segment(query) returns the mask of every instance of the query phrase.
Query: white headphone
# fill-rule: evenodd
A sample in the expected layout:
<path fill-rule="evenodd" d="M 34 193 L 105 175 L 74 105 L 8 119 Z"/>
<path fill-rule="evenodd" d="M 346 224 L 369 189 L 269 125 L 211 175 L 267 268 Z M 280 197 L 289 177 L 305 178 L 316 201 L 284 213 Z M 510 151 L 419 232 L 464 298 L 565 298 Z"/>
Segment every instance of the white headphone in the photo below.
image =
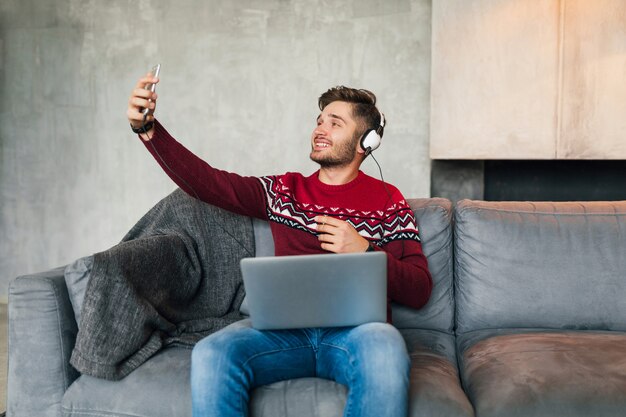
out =
<path fill-rule="evenodd" d="M 365 151 L 365 156 L 367 156 L 373 151 L 377 149 L 380 145 L 382 140 L 382 136 L 385 124 L 385 119 L 384 114 L 380 111 L 380 122 L 379 126 L 375 129 L 367 129 L 361 138 L 360 143 L 361 148 Z"/>

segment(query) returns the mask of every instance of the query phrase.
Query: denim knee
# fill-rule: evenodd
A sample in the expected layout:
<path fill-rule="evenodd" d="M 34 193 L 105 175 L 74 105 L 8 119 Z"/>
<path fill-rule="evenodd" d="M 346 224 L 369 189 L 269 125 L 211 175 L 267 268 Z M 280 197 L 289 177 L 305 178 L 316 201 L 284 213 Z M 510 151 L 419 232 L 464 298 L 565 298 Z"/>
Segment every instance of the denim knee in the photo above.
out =
<path fill-rule="evenodd" d="M 192 369 L 196 368 L 199 366 L 203 368 L 213 369 L 215 367 L 211 366 L 211 365 L 218 360 L 216 353 L 219 352 L 219 347 L 216 347 L 216 345 L 211 339 L 207 337 L 199 341 L 193 348 L 191 357 Z"/>
<path fill-rule="evenodd" d="M 245 372 L 239 372 L 238 358 L 233 350 L 237 348 L 229 340 L 232 336 L 231 332 L 222 330 L 201 340 L 193 349 L 191 357 L 191 384 L 193 416 L 218 416 L 222 415 L 237 416 L 247 415 L 247 404 L 249 400 L 248 389 L 249 384 Z"/>
<path fill-rule="evenodd" d="M 192 350 L 191 361 L 192 370 L 209 370 L 213 371 L 223 367 L 230 367 L 232 361 L 238 357 L 234 351 L 237 347 L 237 344 L 233 342 L 232 331 L 224 330 L 213 334 L 199 341 Z"/>
<path fill-rule="evenodd" d="M 399 381 L 408 380 L 410 361 L 405 342 L 402 336 L 398 330 L 390 324 L 382 323 L 368 323 L 354 330 L 358 332 L 352 341 L 353 353 L 355 360 L 361 363 L 362 372 L 372 375 L 378 381 L 385 380 L 387 384 L 392 380 L 397 380 L 400 375 Z"/>

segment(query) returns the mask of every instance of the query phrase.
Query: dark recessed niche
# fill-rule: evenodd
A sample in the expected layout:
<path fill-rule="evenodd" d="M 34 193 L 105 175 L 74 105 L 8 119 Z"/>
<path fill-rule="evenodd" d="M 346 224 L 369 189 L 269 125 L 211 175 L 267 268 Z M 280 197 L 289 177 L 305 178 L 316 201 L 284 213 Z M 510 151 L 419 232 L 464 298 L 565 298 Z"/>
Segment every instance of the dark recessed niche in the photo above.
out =
<path fill-rule="evenodd" d="M 626 200 L 626 160 L 620 160 L 480 160 L 433 160 L 431 167 L 431 196 L 436 197 L 446 197 L 454 202 L 465 198 L 492 201 L 605 201 Z"/>
<path fill-rule="evenodd" d="M 525 160 L 494 160 L 484 162 L 484 199 L 492 201 L 583 201 L 626 200 L 626 161 L 570 160 L 529 161 Z"/>

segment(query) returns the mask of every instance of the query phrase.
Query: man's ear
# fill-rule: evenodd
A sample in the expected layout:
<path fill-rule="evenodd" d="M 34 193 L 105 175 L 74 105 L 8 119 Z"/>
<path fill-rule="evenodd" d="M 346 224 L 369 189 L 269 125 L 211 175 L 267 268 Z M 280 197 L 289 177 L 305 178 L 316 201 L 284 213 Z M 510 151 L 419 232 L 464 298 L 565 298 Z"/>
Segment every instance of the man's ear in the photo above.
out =
<path fill-rule="evenodd" d="M 361 140 L 362 140 L 363 135 L 362 133 L 358 135 L 358 136 L 356 148 L 357 150 L 357 154 L 365 154 L 365 151 L 362 146 Z M 357 128 L 358 130 L 358 127 Z"/>

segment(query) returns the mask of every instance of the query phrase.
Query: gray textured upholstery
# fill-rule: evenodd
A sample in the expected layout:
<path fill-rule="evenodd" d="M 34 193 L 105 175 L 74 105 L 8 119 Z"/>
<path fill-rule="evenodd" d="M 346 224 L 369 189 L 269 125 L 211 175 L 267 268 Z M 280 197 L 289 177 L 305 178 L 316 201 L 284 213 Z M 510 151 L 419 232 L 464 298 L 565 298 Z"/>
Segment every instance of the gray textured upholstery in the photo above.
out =
<path fill-rule="evenodd" d="M 483 330 L 460 336 L 460 344 L 466 346 L 461 362 L 465 387 L 479 417 L 506 416 L 510 417 L 559 416 L 577 417 L 600 416 L 624 416 L 626 412 L 626 333 L 621 332 L 579 331 L 537 331 L 509 329 L 504 331 Z"/>
<path fill-rule="evenodd" d="M 411 329 L 402 329 L 401 332 L 406 342 L 411 359 L 410 384 L 410 398 L 409 417 L 474 417 L 472 406 L 460 385 L 456 364 L 455 339 L 453 335 L 433 330 Z"/>
<path fill-rule="evenodd" d="M 63 399 L 62 406 L 63 415 L 75 417 L 90 417 L 102 415 L 110 416 L 159 417 L 191 416 L 190 371 L 190 361 L 191 349 L 181 348 L 169 348 L 160 352 L 120 381 L 110 381 L 83 375 L 68 389 Z"/>
<path fill-rule="evenodd" d="M 35 416 L 50 417 L 60 415 L 60 404 L 65 391 L 79 375 L 69 364 L 70 353 L 75 342 L 77 327 L 65 284 L 63 273 L 64 266 L 45 272 L 16 278 L 9 286 L 9 303 L 8 307 L 9 323 L 8 373 L 7 394 L 7 414 L 12 417 L 31 417 Z"/>
<path fill-rule="evenodd" d="M 171 348 L 163 351 L 122 380 L 113 382 L 82 375 L 68 390 L 63 400 L 63 415 L 75 417 L 90 417 L 97 413 L 118 416 L 154 417 L 185 416 L 191 415 L 189 378 L 191 350 L 180 348 Z M 405 339 L 412 359 L 410 417 L 422 416 L 472 416 L 472 408 L 460 385 L 456 367 L 454 336 L 433 330 L 406 329 L 401 331 Z M 341 416 L 346 399 L 346 388 L 334 382 L 316 378 L 283 381 L 256 389 L 253 393 L 250 406 L 252 417 L 322 417 Z"/>
<path fill-rule="evenodd" d="M 463 385 L 479 417 L 512 416 L 536 417 L 543 416 L 623 416 L 626 409 L 626 299 L 626 202 L 549 203 L 483 202 L 465 200 L 457 204 L 455 212 L 455 267 L 457 318 L 457 350 Z"/>
<path fill-rule="evenodd" d="M 80 314 L 87 286 L 93 265 L 94 259 L 93 254 L 79 259 L 71 263 L 65 268 L 64 275 L 69 297 L 74 313 L 77 324 L 80 325 Z"/>
<path fill-rule="evenodd" d="M 486 328 L 513 327 L 535 327 L 573 329 L 626 330 L 626 248 L 626 202 L 549 203 L 481 202 L 465 200 L 458 203 L 455 213 L 455 241 L 457 328 L 459 333 Z"/>
<path fill-rule="evenodd" d="M 107 381 L 82 375 L 68 390 L 63 400 L 63 415 L 69 417 L 91 417 L 98 415 L 133 417 L 187 417 L 191 415 L 190 371 L 191 350 L 182 348 L 168 348 L 158 354 L 125 378 L 119 381 Z M 259 388 L 252 393 L 250 408 L 252 417 L 271 417 L 275 416 L 296 417 L 320 417 L 341 416 L 346 398 L 346 390 L 344 386 L 333 382 L 316 378 L 305 378 L 281 382 Z"/>
<path fill-rule="evenodd" d="M 420 310 L 416 310 L 398 305 L 393 305 L 393 324 L 399 328 L 417 328 L 438 330 L 452 334 L 454 323 L 453 265 L 453 244 L 451 220 L 452 203 L 448 200 L 441 198 L 430 198 L 428 199 L 409 199 L 408 201 L 415 214 L 422 243 L 423 251 L 428 259 L 428 264 L 434 283 L 432 294 L 427 305 Z"/>
<path fill-rule="evenodd" d="M 272 234 L 269 222 L 254 218 L 253 221 L 253 225 L 255 244 L 255 257 L 274 256 L 275 252 L 274 243 Z"/>
<path fill-rule="evenodd" d="M 256 218 L 252 220 L 254 233 L 255 249 L 255 256 L 258 257 L 274 256 L 275 253 L 274 248 L 274 242 L 270 227 L 268 222 Z M 240 312 L 245 315 L 249 316 L 249 311 L 247 301 L 245 297 L 240 307 Z"/>
<path fill-rule="evenodd" d="M 332 381 L 316 378 L 302 378 L 279 382 L 261 387 L 255 390 L 250 401 L 251 417 L 271 417 L 275 416 L 288 417 L 342 417 L 346 399 L 346 387 Z"/>

